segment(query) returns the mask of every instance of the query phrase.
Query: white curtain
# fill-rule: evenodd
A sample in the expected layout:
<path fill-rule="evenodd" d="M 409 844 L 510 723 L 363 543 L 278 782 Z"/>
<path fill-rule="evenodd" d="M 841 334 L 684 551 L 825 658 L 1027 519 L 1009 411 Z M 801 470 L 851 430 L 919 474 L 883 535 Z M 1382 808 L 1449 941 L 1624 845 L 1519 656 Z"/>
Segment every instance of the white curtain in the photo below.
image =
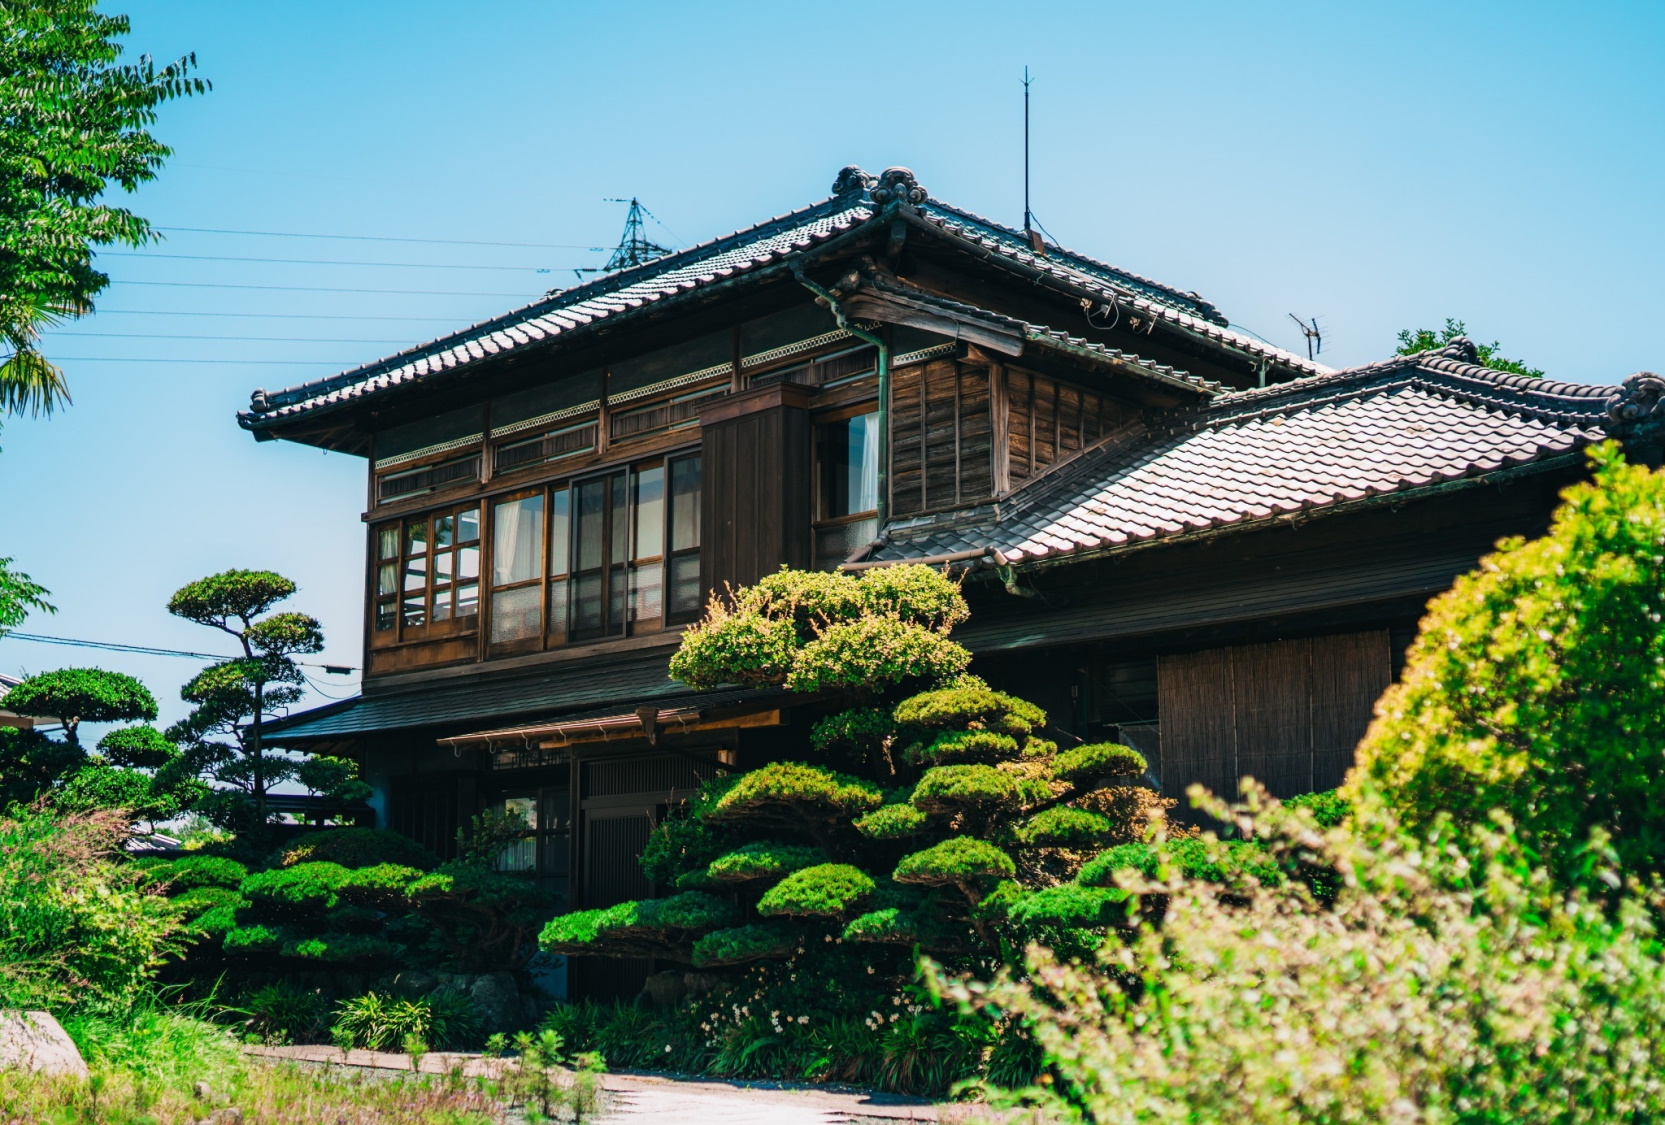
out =
<path fill-rule="evenodd" d="M 851 449 L 850 466 L 853 478 L 850 483 L 850 512 L 855 513 L 877 509 L 878 467 L 878 413 L 870 413 L 851 419 L 850 443 L 860 449 Z"/>
<path fill-rule="evenodd" d="M 499 585 L 532 579 L 540 575 L 540 550 L 543 534 L 543 497 L 539 495 L 498 504 L 494 513 L 493 567 L 494 584 Z"/>

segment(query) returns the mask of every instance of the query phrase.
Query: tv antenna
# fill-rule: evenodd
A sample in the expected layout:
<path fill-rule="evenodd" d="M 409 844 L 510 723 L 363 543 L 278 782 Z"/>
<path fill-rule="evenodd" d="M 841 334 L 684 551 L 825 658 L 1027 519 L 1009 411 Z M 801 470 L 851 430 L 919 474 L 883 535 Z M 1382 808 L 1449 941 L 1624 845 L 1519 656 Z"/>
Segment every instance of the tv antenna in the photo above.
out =
<path fill-rule="evenodd" d="M 1024 104 L 1024 137 L 1023 160 L 1024 195 L 1024 231 L 1036 253 L 1044 255 L 1046 251 L 1040 233 L 1036 230 L 1030 202 L 1030 88 L 1033 80 L 1029 73 L 1029 68 L 1025 66 L 1022 80 Z"/>
<path fill-rule="evenodd" d="M 1305 339 L 1308 353 L 1309 361 L 1315 359 L 1322 349 L 1322 334 L 1315 317 L 1305 322 L 1299 317 L 1292 313 L 1288 316 L 1296 323 Z"/>
<path fill-rule="evenodd" d="M 603 269 L 609 271 L 637 266 L 669 254 L 671 250 L 649 240 L 643 232 L 643 215 L 659 220 L 640 204 L 638 198 L 632 197 L 628 200 L 620 198 L 604 200 L 608 202 L 624 202 L 629 204 L 625 226 L 620 242 L 613 252 Z"/>

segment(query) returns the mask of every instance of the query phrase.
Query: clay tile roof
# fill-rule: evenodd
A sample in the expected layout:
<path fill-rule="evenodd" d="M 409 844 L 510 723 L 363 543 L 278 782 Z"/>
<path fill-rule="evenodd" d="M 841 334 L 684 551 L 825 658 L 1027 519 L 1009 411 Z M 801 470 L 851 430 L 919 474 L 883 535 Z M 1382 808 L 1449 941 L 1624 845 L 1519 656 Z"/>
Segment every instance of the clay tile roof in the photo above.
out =
<path fill-rule="evenodd" d="M 1612 433 L 1609 409 L 1622 389 L 1527 378 L 1480 367 L 1465 340 L 1449 348 L 1265 388 L 1220 394 L 1204 405 L 1165 413 L 1109 438 L 996 503 L 971 512 L 898 521 L 869 561 L 900 561 L 987 548 L 982 564 L 1017 563 L 1079 552 L 1125 548 L 1209 530 L 1415 493 L 1435 486 L 1571 453 Z"/>

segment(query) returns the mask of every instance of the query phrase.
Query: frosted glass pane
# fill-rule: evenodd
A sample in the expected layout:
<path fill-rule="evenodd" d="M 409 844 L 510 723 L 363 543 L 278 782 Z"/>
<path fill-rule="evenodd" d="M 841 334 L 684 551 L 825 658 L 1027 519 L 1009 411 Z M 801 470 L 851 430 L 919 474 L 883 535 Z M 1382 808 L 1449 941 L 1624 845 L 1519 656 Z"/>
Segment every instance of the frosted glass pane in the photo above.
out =
<path fill-rule="evenodd" d="M 533 579 L 541 576 L 541 553 L 543 538 L 544 497 L 540 494 L 496 504 L 493 513 L 493 579 L 496 586 Z"/>

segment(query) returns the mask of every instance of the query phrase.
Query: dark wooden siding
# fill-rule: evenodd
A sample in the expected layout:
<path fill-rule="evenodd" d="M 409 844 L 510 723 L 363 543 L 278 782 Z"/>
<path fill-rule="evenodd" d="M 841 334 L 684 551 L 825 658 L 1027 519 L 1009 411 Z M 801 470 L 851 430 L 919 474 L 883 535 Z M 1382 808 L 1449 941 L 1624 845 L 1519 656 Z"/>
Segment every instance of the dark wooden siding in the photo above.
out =
<path fill-rule="evenodd" d="M 976 502 L 993 496 L 995 475 L 990 370 L 947 359 L 897 369 L 892 384 L 890 491 L 892 510 L 897 516 Z"/>
<path fill-rule="evenodd" d="M 1391 653 L 1387 629 L 1354 634 L 1258 644 L 1160 658 L 1158 668 L 1162 784 L 1165 795 L 1183 800 L 1187 786 L 1201 782 L 1220 796 L 1235 797 L 1239 777 L 1253 776 L 1280 798 L 1337 786 L 1352 763 L 1353 749 L 1369 725 L 1375 701 L 1391 680 Z"/>
<path fill-rule="evenodd" d="M 1007 467 L 1010 487 L 1014 487 L 1044 471 L 1049 466 L 1089 446 L 1131 418 L 1128 407 L 1095 392 L 1017 368 L 1005 367 Z"/>
<path fill-rule="evenodd" d="M 702 425 L 703 458 L 701 579 L 703 591 L 721 590 L 725 583 L 748 584 L 786 564 L 800 569 L 809 566 L 810 532 L 810 432 L 808 411 L 792 405 L 776 405 Z"/>

